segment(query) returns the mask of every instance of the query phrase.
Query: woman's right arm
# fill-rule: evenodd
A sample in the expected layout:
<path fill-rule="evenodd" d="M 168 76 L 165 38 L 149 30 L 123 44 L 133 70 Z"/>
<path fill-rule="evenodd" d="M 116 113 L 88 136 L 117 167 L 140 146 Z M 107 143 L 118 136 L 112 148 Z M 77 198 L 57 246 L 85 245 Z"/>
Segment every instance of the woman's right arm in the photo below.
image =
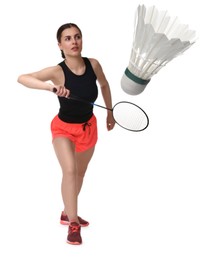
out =
<path fill-rule="evenodd" d="M 18 77 L 17 82 L 29 88 L 34 89 L 45 90 L 53 92 L 54 88 L 58 91 L 54 93 L 59 96 L 63 96 L 68 97 L 69 95 L 69 90 L 67 90 L 61 82 L 62 71 L 60 67 L 58 66 L 52 66 L 54 67 L 49 67 L 39 71 L 27 74 L 23 74 Z"/>
<path fill-rule="evenodd" d="M 18 77 L 17 81 L 21 84 L 29 88 L 36 89 L 46 90 L 51 91 L 53 90 L 53 85 L 48 81 L 53 81 L 53 75 L 55 74 L 56 66 L 54 67 L 49 67 L 39 71 L 27 74 L 23 74 Z"/>

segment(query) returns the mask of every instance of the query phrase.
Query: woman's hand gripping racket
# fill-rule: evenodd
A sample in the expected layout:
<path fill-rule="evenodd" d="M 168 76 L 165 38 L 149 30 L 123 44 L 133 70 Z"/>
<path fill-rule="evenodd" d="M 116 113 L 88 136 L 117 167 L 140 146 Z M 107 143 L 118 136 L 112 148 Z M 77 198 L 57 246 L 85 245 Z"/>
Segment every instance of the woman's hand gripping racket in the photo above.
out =
<path fill-rule="evenodd" d="M 117 103 L 112 107 L 114 108 L 109 108 L 87 101 L 82 99 L 71 94 L 65 98 L 75 100 L 89 104 L 112 111 L 113 116 L 116 123 L 121 127 L 125 129 L 130 131 L 139 132 L 144 130 L 148 127 L 149 123 L 149 119 L 145 111 L 141 108 L 135 104 L 127 101 L 122 101 Z M 55 88 L 52 89 L 54 93 L 58 90 Z"/>

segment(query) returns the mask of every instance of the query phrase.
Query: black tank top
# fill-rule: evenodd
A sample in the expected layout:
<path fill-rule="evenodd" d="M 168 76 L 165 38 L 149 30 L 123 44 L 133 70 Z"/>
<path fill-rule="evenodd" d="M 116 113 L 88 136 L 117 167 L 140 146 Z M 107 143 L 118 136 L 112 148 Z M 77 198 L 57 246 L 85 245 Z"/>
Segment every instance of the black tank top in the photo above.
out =
<path fill-rule="evenodd" d="M 97 78 L 94 72 L 91 64 L 88 58 L 83 58 L 86 67 L 85 71 L 83 75 L 77 75 L 72 72 L 67 66 L 64 61 L 58 64 L 62 67 L 64 73 L 65 79 L 65 87 L 70 90 L 72 96 L 73 95 L 79 97 L 82 99 L 94 103 L 97 98 L 98 94 L 98 90 L 96 82 Z M 69 99 L 62 97 L 58 97 L 60 105 L 60 107 L 58 115 L 61 120 L 65 122 L 72 123 L 84 123 L 88 121 L 92 117 L 93 113 L 93 105 L 85 103 L 80 101 Z"/>

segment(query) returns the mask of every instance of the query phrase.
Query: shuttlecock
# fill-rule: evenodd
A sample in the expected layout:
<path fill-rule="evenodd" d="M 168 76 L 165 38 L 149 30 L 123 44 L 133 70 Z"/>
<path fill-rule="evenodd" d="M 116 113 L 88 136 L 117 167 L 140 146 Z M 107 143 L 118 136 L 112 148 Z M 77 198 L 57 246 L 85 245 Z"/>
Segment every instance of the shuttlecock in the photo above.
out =
<path fill-rule="evenodd" d="M 181 54 L 191 46 L 195 41 L 196 32 L 189 29 L 189 26 L 180 23 L 177 17 L 173 18 L 168 15 L 168 11 L 158 11 L 155 6 L 147 8 L 143 5 L 139 5 L 136 11 L 133 42 L 129 64 L 124 73 L 121 80 L 121 87 L 127 94 L 134 95 L 140 94 L 145 88 L 154 74 L 155 74 L 172 59 Z"/>

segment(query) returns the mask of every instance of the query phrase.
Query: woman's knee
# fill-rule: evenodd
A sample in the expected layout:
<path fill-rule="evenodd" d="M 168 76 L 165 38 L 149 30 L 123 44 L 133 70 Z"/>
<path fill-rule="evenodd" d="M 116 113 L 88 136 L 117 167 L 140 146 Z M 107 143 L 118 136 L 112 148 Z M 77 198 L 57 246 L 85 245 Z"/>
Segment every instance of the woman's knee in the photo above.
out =
<path fill-rule="evenodd" d="M 65 168 L 67 169 L 62 169 L 62 171 L 63 177 L 72 178 L 76 176 L 76 172 L 77 172 L 75 168 Z"/>

